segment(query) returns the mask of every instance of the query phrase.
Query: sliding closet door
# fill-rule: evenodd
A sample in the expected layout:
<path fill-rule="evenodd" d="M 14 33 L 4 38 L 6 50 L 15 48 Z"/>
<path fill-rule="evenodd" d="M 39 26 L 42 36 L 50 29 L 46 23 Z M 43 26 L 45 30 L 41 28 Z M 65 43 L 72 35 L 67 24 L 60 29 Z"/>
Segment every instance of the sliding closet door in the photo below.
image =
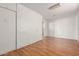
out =
<path fill-rule="evenodd" d="M 5 8 L 1 7 L 0 8 L 0 55 L 6 53 L 15 49 L 15 14 L 16 16 L 15 12 Z"/>
<path fill-rule="evenodd" d="M 40 40 L 41 40 L 42 36 L 42 16 L 38 13 L 20 4 L 18 4 L 17 7 L 17 48 L 20 48 L 27 45 L 31 44 Z"/>

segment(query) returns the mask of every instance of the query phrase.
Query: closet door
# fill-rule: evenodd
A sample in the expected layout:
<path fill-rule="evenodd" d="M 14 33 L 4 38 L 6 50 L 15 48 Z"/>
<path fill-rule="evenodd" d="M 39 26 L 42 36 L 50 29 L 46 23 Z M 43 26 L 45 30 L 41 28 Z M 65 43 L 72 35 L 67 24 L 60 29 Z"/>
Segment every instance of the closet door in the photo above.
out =
<path fill-rule="evenodd" d="M 38 13 L 20 4 L 18 4 L 17 9 L 17 48 L 20 48 L 25 46 L 36 42 L 42 39 L 42 16 Z"/>
<path fill-rule="evenodd" d="M 15 24 L 16 26 L 15 22 L 15 18 L 16 20 L 15 16 L 15 12 L 12 11 L 4 8 L 0 7 L 0 55 L 6 53 L 15 49 Z"/>

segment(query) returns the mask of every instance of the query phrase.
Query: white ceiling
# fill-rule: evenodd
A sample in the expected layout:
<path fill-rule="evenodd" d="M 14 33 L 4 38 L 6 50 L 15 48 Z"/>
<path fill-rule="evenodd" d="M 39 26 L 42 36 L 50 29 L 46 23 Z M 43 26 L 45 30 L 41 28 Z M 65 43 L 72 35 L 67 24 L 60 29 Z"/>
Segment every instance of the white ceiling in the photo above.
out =
<path fill-rule="evenodd" d="M 53 20 L 54 19 L 62 16 L 74 14 L 77 10 L 78 8 L 78 4 L 76 3 L 60 3 L 60 7 L 53 9 L 49 10 L 51 9 L 48 8 L 56 3 L 22 3 L 22 5 L 23 5 L 41 14 L 41 16 L 42 14 L 44 18 L 48 20 Z"/>

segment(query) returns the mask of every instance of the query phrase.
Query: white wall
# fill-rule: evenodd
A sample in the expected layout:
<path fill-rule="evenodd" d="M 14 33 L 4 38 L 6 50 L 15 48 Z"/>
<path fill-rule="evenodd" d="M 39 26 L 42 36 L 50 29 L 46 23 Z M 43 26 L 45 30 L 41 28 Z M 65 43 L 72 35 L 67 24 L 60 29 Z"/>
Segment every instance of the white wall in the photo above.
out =
<path fill-rule="evenodd" d="M 3 7 L 7 8 L 11 10 L 16 11 L 16 3 L 0 3 L 0 6 Z"/>
<path fill-rule="evenodd" d="M 43 36 L 49 36 L 49 31 L 48 28 L 49 30 L 49 25 L 48 21 L 45 20 L 47 19 L 42 19 L 44 20 L 43 23 L 43 34 L 44 32 Z"/>
<path fill-rule="evenodd" d="M 78 37 L 78 41 L 79 41 L 79 16 L 78 16 L 78 20 L 77 20 L 77 31 L 78 31 L 77 36 Z M 79 15 L 79 14 L 78 14 Z"/>
<path fill-rule="evenodd" d="M 4 8 L 1 8 L 0 6 L 0 55 L 6 53 L 7 52 L 15 49 L 15 24 L 16 26 L 15 21 L 15 14 L 17 14 L 13 12 Z"/>
<path fill-rule="evenodd" d="M 55 27 L 54 22 L 49 22 L 49 36 L 54 36 L 55 34 Z"/>
<path fill-rule="evenodd" d="M 49 27 L 50 32 L 50 36 L 53 36 L 61 38 L 66 38 L 73 39 L 77 39 L 76 36 L 77 36 L 76 32 L 77 34 L 76 29 L 76 16 L 73 15 L 73 16 L 61 18 L 62 19 L 58 19 L 55 21 L 50 23 L 49 25 L 50 29 Z"/>
<path fill-rule="evenodd" d="M 77 36 L 79 41 L 79 13 L 78 16 L 77 24 L 78 30 L 77 28 L 78 33 Z"/>
<path fill-rule="evenodd" d="M 17 13 L 18 14 L 17 17 L 18 18 L 17 21 L 18 19 L 17 23 L 18 25 L 17 26 L 18 32 L 17 35 L 18 33 L 17 38 L 18 38 L 17 43 L 17 47 L 20 48 L 24 46 L 28 45 L 40 40 L 42 36 L 42 16 L 38 13 L 20 4 L 18 4 L 18 8 Z"/>
<path fill-rule="evenodd" d="M 79 11 L 78 14 L 76 16 L 76 33 L 77 31 L 76 35 L 78 36 L 76 36 L 79 42 Z"/>

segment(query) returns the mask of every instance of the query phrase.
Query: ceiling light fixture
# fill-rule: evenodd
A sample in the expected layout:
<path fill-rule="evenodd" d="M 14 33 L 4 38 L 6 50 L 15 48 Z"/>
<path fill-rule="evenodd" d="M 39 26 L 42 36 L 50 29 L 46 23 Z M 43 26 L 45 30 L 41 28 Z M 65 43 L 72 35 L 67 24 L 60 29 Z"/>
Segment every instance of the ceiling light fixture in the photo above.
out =
<path fill-rule="evenodd" d="M 48 8 L 49 9 L 54 9 L 60 7 L 60 3 L 57 3 L 53 5 Z"/>

